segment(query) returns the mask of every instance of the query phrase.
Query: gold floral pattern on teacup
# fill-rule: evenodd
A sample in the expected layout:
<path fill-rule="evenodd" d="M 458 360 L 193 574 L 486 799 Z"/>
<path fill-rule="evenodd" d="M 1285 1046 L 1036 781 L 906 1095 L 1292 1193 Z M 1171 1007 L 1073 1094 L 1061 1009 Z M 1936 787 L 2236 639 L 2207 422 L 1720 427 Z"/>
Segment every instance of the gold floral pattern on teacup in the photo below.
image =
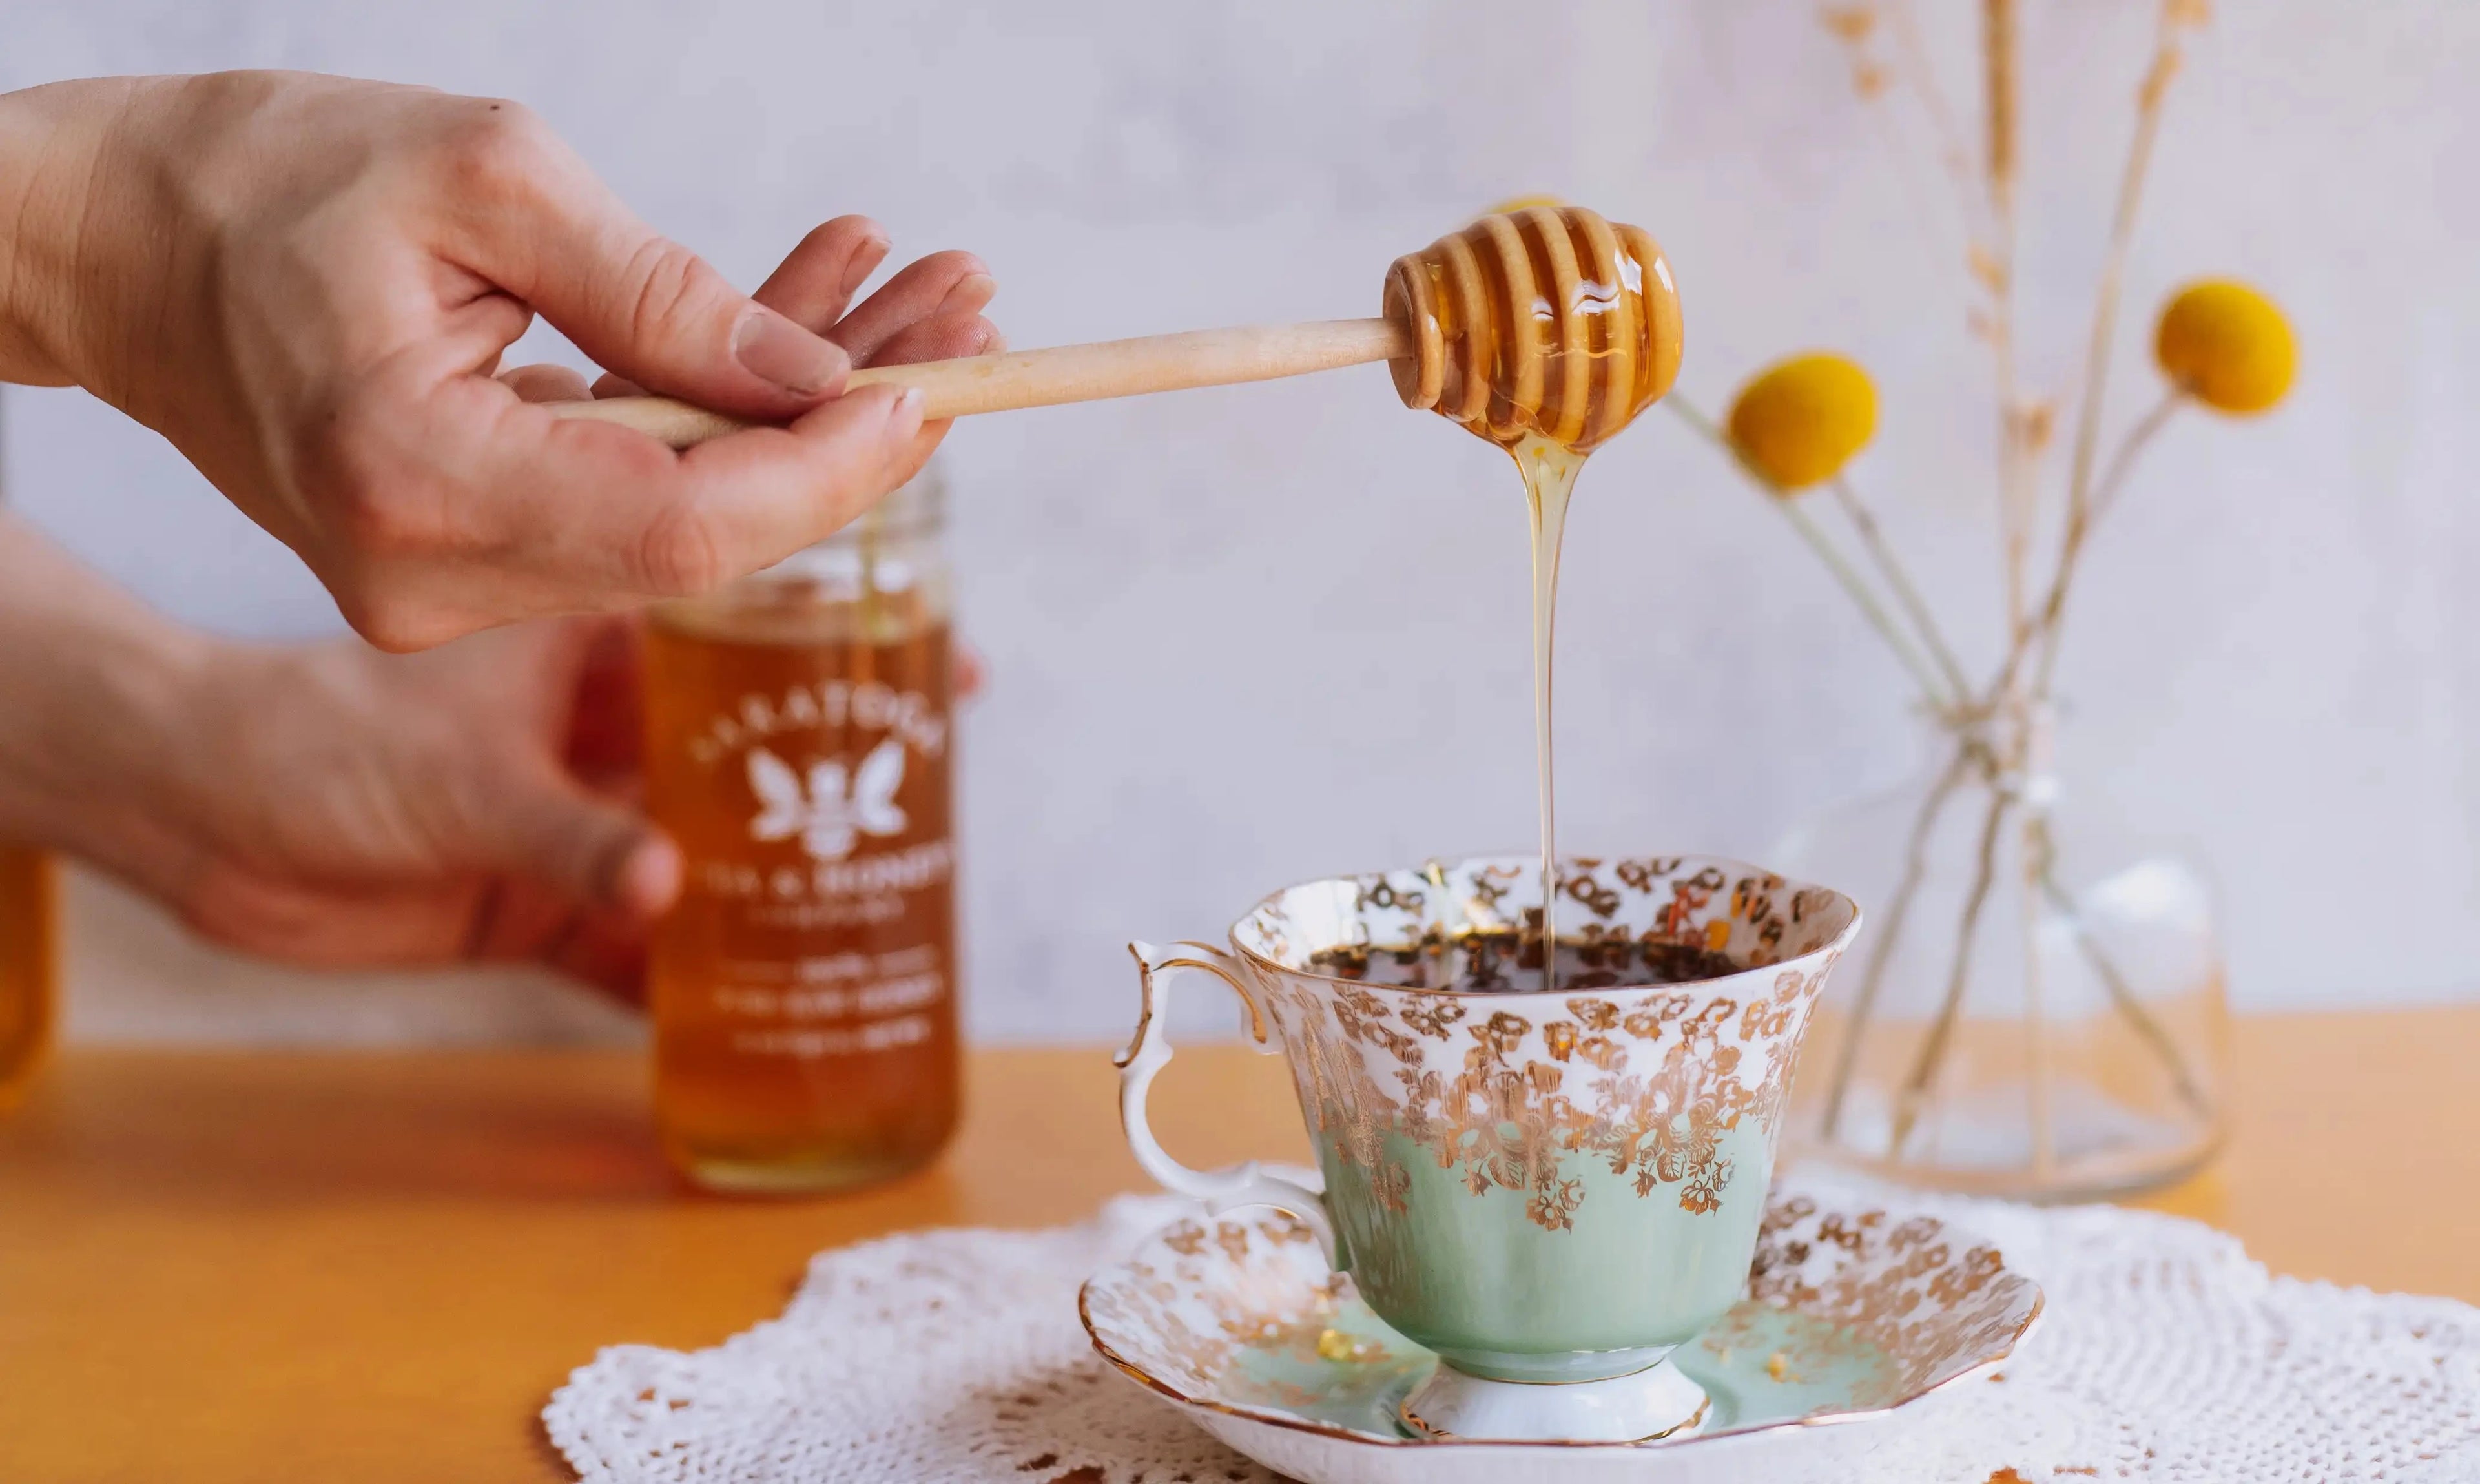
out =
<path fill-rule="evenodd" d="M 1252 968 L 1257 1005 L 1283 1037 L 1305 1111 L 1340 1159 L 1365 1171 L 1380 1206 L 1404 1211 L 1411 1181 L 1394 1148 L 1410 1144 L 1478 1195 L 1501 1189 L 1523 1195 L 1530 1219 L 1546 1230 L 1569 1230 L 1586 1193 L 1581 1172 L 1589 1160 L 1628 1180 L 1638 1198 L 1666 1194 L 1692 1215 L 1715 1212 L 1737 1171 L 1723 1138 L 1753 1118 L 1770 1149 L 1806 1019 L 1855 917 L 1847 901 L 1829 891 L 1795 888 L 1774 875 L 1681 857 L 1563 861 L 1561 892 L 1590 914 L 1571 934 L 1595 941 L 1687 946 L 1728 954 L 1744 970 L 1713 981 L 1572 993 L 1443 991 L 1331 979 L 1307 968 L 1312 955 L 1338 945 L 1414 945 L 1520 924 L 1532 872 L 1524 862 L 1484 860 L 1317 883 L 1275 895 L 1234 928 L 1233 940 Z"/>
<path fill-rule="evenodd" d="M 1671 1187 L 1682 1209 L 1700 1214 L 1715 1210 L 1736 1168 L 1720 1150 L 1721 1136 L 1751 1118 L 1771 1139 L 1788 1090 L 1796 1036 L 1832 963 L 1830 957 L 1810 973 L 1783 970 L 1746 995 L 1653 990 L 1563 997 L 1553 1002 L 1564 1014 L 1541 1019 L 1463 997 L 1407 990 L 1391 1002 L 1367 988 L 1336 990 L 1281 983 L 1265 986 L 1268 1012 L 1291 1045 L 1303 1101 L 1343 1158 L 1367 1170 L 1382 1207 L 1403 1211 L 1409 1176 L 1387 1153 L 1387 1135 L 1395 1135 L 1459 1173 L 1472 1194 L 1499 1188 L 1525 1194 L 1530 1219 L 1550 1230 L 1567 1229 L 1583 1198 L 1583 1182 L 1569 1174 L 1568 1158 L 1600 1160 L 1613 1174 L 1629 1175 L 1640 1198 Z M 1450 1068 L 1432 1065 L 1427 1042 L 1461 1060 Z M 1382 1058 L 1395 1089 L 1371 1071 Z M 1520 1007 L 1540 1013 L 1529 995 Z"/>

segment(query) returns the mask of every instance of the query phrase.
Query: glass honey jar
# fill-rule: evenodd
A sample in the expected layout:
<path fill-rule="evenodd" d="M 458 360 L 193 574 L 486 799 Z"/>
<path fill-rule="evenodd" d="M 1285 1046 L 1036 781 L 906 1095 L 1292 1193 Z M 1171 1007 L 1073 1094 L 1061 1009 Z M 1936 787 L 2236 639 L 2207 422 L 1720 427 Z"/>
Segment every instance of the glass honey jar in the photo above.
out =
<path fill-rule="evenodd" d="M 52 1041 L 59 1002 L 59 925 L 57 867 L 49 855 L 34 847 L 0 839 L 0 1113 L 18 1102 L 41 1064 Z M 0 508 L 5 508 L 7 492 L 0 488 Z"/>
<path fill-rule="evenodd" d="M 14 1104 L 32 1081 L 50 1044 L 58 1001 L 57 886 L 54 863 L 43 851 L 0 841 L 0 1112 Z"/>
<path fill-rule="evenodd" d="M 891 1177 L 933 1160 L 952 1132 L 960 1102 L 951 765 L 954 675 L 942 484 L 927 471 L 838 535 L 710 595 L 660 604 L 649 612 L 643 650 L 648 811 L 677 841 L 685 861 L 683 898 L 653 934 L 649 968 L 659 1127 L 669 1158 L 698 1185 L 751 1193 L 834 1190 Z"/>

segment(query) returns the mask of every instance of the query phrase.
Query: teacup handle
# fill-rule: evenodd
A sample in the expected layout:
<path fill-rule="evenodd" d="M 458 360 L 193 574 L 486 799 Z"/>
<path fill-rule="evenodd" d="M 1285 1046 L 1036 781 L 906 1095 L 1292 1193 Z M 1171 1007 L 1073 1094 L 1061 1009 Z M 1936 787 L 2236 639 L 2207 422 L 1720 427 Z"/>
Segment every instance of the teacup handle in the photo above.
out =
<path fill-rule="evenodd" d="M 1157 1073 L 1174 1058 L 1164 1011 L 1169 982 L 1175 971 L 1201 970 L 1221 978 L 1238 994 L 1249 1012 L 1253 1038 L 1260 1048 L 1272 1052 L 1264 1019 L 1236 961 L 1230 955 L 1203 942 L 1182 941 L 1164 949 L 1138 941 L 1127 945 L 1141 971 L 1142 1011 L 1131 1044 L 1114 1059 L 1121 1071 L 1121 1111 L 1126 1139 L 1141 1167 L 1165 1189 L 1202 1201 L 1212 1215 L 1257 1205 L 1288 1212 L 1312 1229 L 1330 1267 L 1336 1263 L 1336 1243 L 1321 1195 L 1299 1183 L 1265 1172 L 1257 1161 L 1250 1161 L 1213 1170 L 1199 1170 L 1177 1162 L 1163 1148 L 1149 1125 L 1146 1109 L 1148 1092 Z"/>

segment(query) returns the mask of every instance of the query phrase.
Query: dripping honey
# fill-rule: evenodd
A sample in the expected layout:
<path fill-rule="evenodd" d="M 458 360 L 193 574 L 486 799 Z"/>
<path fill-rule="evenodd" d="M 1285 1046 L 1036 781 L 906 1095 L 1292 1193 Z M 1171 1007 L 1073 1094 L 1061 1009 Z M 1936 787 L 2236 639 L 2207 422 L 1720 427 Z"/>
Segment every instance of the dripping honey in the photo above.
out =
<path fill-rule="evenodd" d="M 1385 311 L 1409 322 L 1424 353 L 1396 364 L 1398 388 L 1410 405 L 1431 407 L 1511 454 L 1527 493 L 1532 576 L 1532 627 L 1542 908 L 1536 930 L 1541 941 L 1560 946 L 1552 725 L 1555 611 L 1560 557 L 1571 491 L 1589 454 L 1666 392 L 1676 372 L 1680 349 L 1678 308 L 1668 268 L 1649 235 L 1580 209 L 1544 207 L 1485 217 L 1394 265 L 1386 283 Z M 1544 954 L 1537 943 L 1533 955 L 1544 990 L 1563 984 L 1564 950 Z"/>
<path fill-rule="evenodd" d="M 648 807 L 685 855 L 684 899 L 656 931 L 650 960 L 659 1120 L 672 1160 L 700 1184 L 741 1190 L 830 1190 L 888 1177 L 932 1159 L 951 1133 L 960 1101 L 949 737 L 953 670 L 943 593 L 915 570 L 900 591 L 880 588 L 887 565 L 871 551 L 819 574 L 785 570 L 749 579 L 714 599 L 667 605 L 651 616 L 645 642 Z"/>

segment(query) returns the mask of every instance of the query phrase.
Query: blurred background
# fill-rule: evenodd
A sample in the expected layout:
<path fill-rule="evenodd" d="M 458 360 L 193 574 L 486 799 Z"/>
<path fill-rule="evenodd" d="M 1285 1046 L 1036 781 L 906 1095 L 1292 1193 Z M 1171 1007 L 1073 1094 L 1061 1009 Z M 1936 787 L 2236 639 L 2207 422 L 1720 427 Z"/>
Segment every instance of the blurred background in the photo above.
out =
<path fill-rule="evenodd" d="M 995 318 L 1023 347 L 1217 324 L 1374 314 L 1384 266 L 1509 194 L 1548 191 L 1649 227 L 1668 248 L 1688 314 L 1683 392 L 1711 411 L 1764 362 L 1810 345 L 1849 351 L 1879 378 L 1880 436 L 1854 470 L 1978 672 L 1995 663 L 1998 622 L 1985 363 L 1967 332 L 1960 236 L 1855 96 L 1849 61 L 1809 0 L 1739 3 L 969 4 L 304 4 L 297 0 L 6 0 L 0 8 L 0 88 L 101 73 L 280 64 L 515 96 L 544 114 L 641 214 L 750 287 L 817 220 L 865 211 L 891 228 L 899 254 L 969 246 L 999 276 Z M 2111 429 L 2151 400 L 2145 323 L 2168 289 L 2208 272 L 2249 279 L 2288 308 L 2303 347 L 2299 387 L 2262 424 L 2176 422 L 2095 549 L 2061 669 L 2063 761 L 2089 803 L 2194 848 L 2218 875 L 2239 1010 L 2444 1000 L 2480 993 L 2480 536 L 2471 404 L 2480 397 L 2480 195 L 2467 189 L 2480 136 L 2480 9 L 2427 0 L 2226 4 L 2187 50 L 2131 266 Z M 1365 367 L 1321 378 L 979 419 L 946 444 L 962 624 L 992 674 L 961 738 L 969 1026 L 989 1039 L 1113 1039 L 1131 1020 L 1126 937 L 1208 936 L 1279 883 L 1533 841 L 1524 506 L 1505 456 L 1431 417 L 1405 414 L 1381 371 Z M 1596 457 L 1579 488 L 1561 600 L 1558 736 L 1563 847 L 1765 854 L 1792 825 L 1920 767 L 1927 744 L 1896 665 L 1756 496 L 1673 421 L 1652 416 Z M 529 974 L 306 977 L 215 955 L 102 881 L 70 887 L 71 1039 L 411 1042 L 602 1038 L 636 1033 L 581 992 Z M 17 509 L 171 615 L 224 633 L 278 640 L 342 630 L 324 592 L 157 440 L 79 393 L 10 390 L 3 470 Z M 2027 8 L 2022 340 L 2035 390 L 2069 390 L 2154 7 L 2053 0 Z M 1934 64 L 1969 93 L 1974 7 L 1933 0 L 1920 7 Z M 575 360 L 538 329 L 521 354 Z"/>

